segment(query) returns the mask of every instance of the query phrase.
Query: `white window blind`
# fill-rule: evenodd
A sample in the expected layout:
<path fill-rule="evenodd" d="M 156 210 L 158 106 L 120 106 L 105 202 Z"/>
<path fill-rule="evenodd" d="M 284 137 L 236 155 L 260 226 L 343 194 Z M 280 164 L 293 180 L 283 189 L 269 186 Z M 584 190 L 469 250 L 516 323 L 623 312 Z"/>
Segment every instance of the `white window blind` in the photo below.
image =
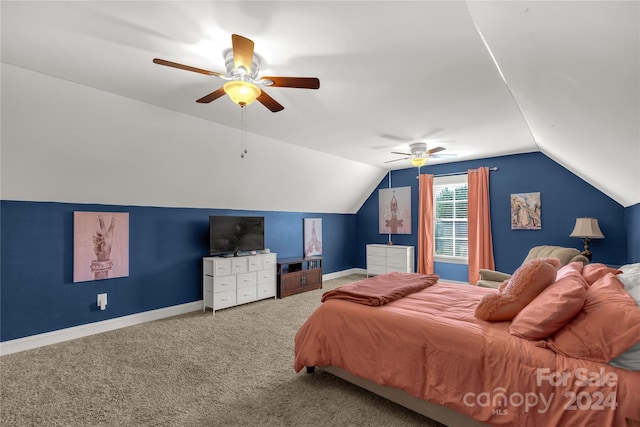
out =
<path fill-rule="evenodd" d="M 468 258 L 468 222 L 467 218 L 468 206 L 468 195 L 467 174 L 434 178 L 433 192 L 434 196 L 434 257 L 442 261 L 466 263 Z"/>

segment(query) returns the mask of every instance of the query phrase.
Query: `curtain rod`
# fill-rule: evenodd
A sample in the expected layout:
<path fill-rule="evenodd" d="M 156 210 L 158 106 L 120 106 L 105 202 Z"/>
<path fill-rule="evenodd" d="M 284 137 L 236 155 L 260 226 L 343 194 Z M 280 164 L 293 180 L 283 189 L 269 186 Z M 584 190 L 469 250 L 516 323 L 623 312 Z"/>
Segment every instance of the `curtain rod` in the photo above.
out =
<path fill-rule="evenodd" d="M 449 173 L 434 175 L 434 177 L 439 177 L 452 176 L 466 174 L 469 172 L 465 171 L 463 172 L 457 172 Z M 489 171 L 497 171 L 498 169 L 498 167 L 492 167 L 487 169 L 489 169 Z"/>

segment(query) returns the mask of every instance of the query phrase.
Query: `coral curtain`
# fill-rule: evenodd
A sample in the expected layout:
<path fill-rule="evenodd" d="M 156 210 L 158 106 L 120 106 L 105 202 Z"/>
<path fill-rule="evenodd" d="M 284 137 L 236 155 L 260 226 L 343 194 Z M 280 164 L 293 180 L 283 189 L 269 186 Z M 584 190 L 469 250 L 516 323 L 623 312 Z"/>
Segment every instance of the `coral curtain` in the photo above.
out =
<path fill-rule="evenodd" d="M 418 247 L 418 273 L 429 274 L 434 273 L 434 258 L 433 254 L 434 250 L 434 234 L 433 223 L 434 219 L 433 204 L 433 175 L 425 174 L 421 174 L 419 178 L 419 190 Z"/>
<path fill-rule="evenodd" d="M 481 168 L 468 170 L 468 271 L 469 283 L 475 285 L 479 279 L 479 269 L 485 269 L 495 270 L 492 242 L 490 215 L 489 182 L 489 170 L 486 166 Z"/>

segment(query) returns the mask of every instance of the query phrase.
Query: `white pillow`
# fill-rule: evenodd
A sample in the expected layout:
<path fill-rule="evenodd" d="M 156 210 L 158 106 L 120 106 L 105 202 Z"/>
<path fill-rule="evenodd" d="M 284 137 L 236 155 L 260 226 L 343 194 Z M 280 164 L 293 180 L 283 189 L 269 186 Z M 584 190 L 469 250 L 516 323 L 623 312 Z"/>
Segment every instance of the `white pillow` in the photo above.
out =
<path fill-rule="evenodd" d="M 640 273 L 640 263 L 636 263 L 632 264 L 627 264 L 622 266 L 617 269 L 621 270 L 624 273 Z"/>
<path fill-rule="evenodd" d="M 624 272 L 615 276 L 619 280 L 623 283 L 625 290 L 630 291 L 631 289 L 640 287 L 640 270 L 637 272 Z"/>

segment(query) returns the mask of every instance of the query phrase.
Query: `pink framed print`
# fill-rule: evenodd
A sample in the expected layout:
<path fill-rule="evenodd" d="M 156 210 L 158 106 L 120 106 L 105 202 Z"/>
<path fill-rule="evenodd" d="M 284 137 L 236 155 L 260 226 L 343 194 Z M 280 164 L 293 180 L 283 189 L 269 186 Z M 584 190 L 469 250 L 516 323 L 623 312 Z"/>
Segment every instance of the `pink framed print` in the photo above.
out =
<path fill-rule="evenodd" d="M 81 282 L 106 279 L 110 278 L 125 277 L 129 275 L 129 214 L 113 212 L 83 212 L 75 211 L 74 216 L 74 269 L 73 282 Z"/>
<path fill-rule="evenodd" d="M 402 187 L 383 189 L 379 190 L 379 234 L 411 234 L 411 187 Z"/>

